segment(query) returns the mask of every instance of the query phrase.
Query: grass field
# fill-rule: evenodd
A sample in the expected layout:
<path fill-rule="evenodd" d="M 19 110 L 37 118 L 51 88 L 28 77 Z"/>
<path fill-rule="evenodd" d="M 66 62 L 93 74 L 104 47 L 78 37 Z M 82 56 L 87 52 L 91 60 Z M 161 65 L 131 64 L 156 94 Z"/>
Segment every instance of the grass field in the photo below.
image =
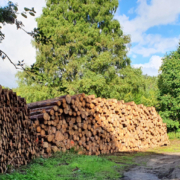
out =
<path fill-rule="evenodd" d="M 147 152 L 162 153 L 176 153 L 180 152 L 180 139 L 174 139 L 170 140 L 170 145 L 161 147 L 154 148 L 152 149 L 148 149 Z"/>
<path fill-rule="evenodd" d="M 117 179 L 121 176 L 119 171 L 117 170 L 122 169 L 127 165 L 125 164 L 117 163 L 112 160 L 110 156 L 105 157 L 97 156 L 93 156 L 77 155 L 79 154 L 73 152 L 65 153 L 59 153 L 61 152 L 54 154 L 53 157 L 46 159 L 42 158 L 38 158 L 33 161 L 32 163 L 27 166 L 24 166 L 14 172 L 10 174 L 2 175 L 0 177 L 1 180 L 76 180 L 87 179 L 92 180 Z M 127 160 L 122 158 L 122 161 Z"/>
<path fill-rule="evenodd" d="M 122 175 L 124 170 L 131 166 L 135 164 L 134 158 L 138 156 L 147 156 L 153 153 L 177 152 L 180 152 L 180 139 L 172 139 L 170 145 L 156 148 L 136 153 L 118 153 L 110 155 L 96 156 L 91 156 L 79 155 L 75 152 L 71 151 L 66 153 L 62 153 L 60 152 L 55 154 L 50 158 L 47 159 L 43 158 L 38 158 L 34 160 L 28 165 L 15 170 L 13 168 L 13 172 L 1 175 L 0 176 L 0 180 L 85 180 L 83 179 L 90 180 L 104 180 L 108 179 L 112 180 L 119 179 Z"/>

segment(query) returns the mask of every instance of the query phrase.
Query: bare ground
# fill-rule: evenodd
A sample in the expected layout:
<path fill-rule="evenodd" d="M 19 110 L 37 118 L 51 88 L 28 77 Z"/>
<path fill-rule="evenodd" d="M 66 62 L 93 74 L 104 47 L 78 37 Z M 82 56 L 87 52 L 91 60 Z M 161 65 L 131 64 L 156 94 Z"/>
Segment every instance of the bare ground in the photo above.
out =
<path fill-rule="evenodd" d="M 133 165 L 131 166 L 124 172 L 122 180 L 180 180 L 180 150 L 179 152 L 180 145 L 180 141 L 175 141 L 170 142 L 172 143 L 167 147 L 156 149 L 148 154 L 135 157 Z"/>

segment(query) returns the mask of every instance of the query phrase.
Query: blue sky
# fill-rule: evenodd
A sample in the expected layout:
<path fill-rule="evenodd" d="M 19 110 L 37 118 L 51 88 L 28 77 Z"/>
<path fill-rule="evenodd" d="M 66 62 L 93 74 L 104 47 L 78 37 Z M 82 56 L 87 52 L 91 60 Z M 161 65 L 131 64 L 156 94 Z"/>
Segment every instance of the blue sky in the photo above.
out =
<path fill-rule="evenodd" d="M 180 38 L 180 0 L 119 0 L 119 6 L 115 15 L 114 18 L 118 20 L 121 26 L 124 33 L 130 35 L 131 39 L 131 46 L 129 49 L 128 55 L 131 59 L 133 67 L 142 67 L 143 74 L 147 74 L 153 76 L 158 76 L 158 70 L 161 65 L 162 61 L 162 57 L 166 54 L 177 49 Z M 0 49 L 1 49 L 9 55 L 14 62 L 24 59 L 27 65 L 30 65 L 35 62 L 36 50 L 31 44 L 32 38 L 20 30 L 17 30 L 15 26 L 11 25 L 7 25 L 3 27 L 2 31 L 6 33 L 6 37 L 0 45 Z M 15 75 L 17 71 L 8 61 L 4 61 L 0 60 L 0 84 L 10 87 L 17 87 Z M 36 18 L 40 15 L 42 11 L 42 7 L 45 6 L 45 0 L 11 0 L 18 3 L 20 12 L 22 12 L 24 7 L 35 7 L 36 13 L 37 11 Z M 36 26 L 36 22 L 34 17 L 29 17 L 25 20 L 19 16 L 18 18 L 23 21 L 26 30 L 30 31 Z M 0 0 L 0 5 L 3 6 L 9 1 L 6 0 Z"/>
<path fill-rule="evenodd" d="M 123 29 L 124 34 L 129 34 L 131 37 L 131 46 L 128 55 L 131 59 L 133 67 L 142 67 L 143 73 L 153 76 L 158 76 L 158 70 L 162 62 L 162 58 L 165 54 L 177 49 L 180 38 L 180 0 L 130 0 L 119 0 L 119 6 L 117 11 L 115 15 L 115 19 L 118 19 Z"/>

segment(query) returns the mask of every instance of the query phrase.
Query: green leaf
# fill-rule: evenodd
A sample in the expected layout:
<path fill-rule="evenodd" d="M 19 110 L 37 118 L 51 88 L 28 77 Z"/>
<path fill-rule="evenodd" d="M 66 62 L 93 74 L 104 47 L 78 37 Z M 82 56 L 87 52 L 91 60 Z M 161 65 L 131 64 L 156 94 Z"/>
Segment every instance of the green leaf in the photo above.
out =
<path fill-rule="evenodd" d="M 23 13 L 20 14 L 25 18 L 27 18 L 27 16 Z"/>
<path fill-rule="evenodd" d="M 13 17 L 16 18 L 17 18 L 16 14 L 12 14 Z"/>
<path fill-rule="evenodd" d="M 34 6 L 31 11 L 33 11 L 35 13 L 37 12 L 34 10 Z"/>
<path fill-rule="evenodd" d="M 14 6 L 14 10 L 17 11 L 18 11 L 18 7 L 16 6 Z"/>
<path fill-rule="evenodd" d="M 35 16 L 35 14 L 31 12 L 28 13 L 32 16 Z"/>
<path fill-rule="evenodd" d="M 25 11 L 30 11 L 30 9 L 25 7 L 24 8 Z"/>

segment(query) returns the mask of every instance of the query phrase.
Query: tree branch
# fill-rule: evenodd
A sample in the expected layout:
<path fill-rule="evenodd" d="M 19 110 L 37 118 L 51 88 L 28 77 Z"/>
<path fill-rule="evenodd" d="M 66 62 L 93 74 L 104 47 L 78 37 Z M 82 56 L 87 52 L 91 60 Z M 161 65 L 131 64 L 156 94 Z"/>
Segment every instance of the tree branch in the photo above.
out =
<path fill-rule="evenodd" d="M 4 52 L 1 50 L 0 51 L 0 55 L 4 61 L 5 58 L 7 58 L 12 65 L 17 69 L 25 71 L 30 77 L 32 77 L 33 80 L 35 80 L 35 77 L 30 74 L 31 73 L 35 73 L 32 71 L 30 71 L 24 68 L 23 65 L 25 64 L 21 64 L 24 60 L 20 62 L 21 61 L 18 61 L 18 65 L 17 65 L 14 63 L 12 61 L 8 55 Z M 43 83 L 41 82 L 39 81 L 39 83 Z M 19 66 L 22 68 L 17 67 Z"/>
<path fill-rule="evenodd" d="M 13 65 L 16 69 L 25 70 L 26 72 L 26 69 L 21 66 L 21 68 L 18 68 L 16 64 L 14 64 L 7 54 L 1 50 L 0 51 L 0 55 L 3 55 L 1 54 L 5 55 L 3 59 L 8 58 L 8 60 L 9 60 L 12 65 L 13 63 Z"/>

